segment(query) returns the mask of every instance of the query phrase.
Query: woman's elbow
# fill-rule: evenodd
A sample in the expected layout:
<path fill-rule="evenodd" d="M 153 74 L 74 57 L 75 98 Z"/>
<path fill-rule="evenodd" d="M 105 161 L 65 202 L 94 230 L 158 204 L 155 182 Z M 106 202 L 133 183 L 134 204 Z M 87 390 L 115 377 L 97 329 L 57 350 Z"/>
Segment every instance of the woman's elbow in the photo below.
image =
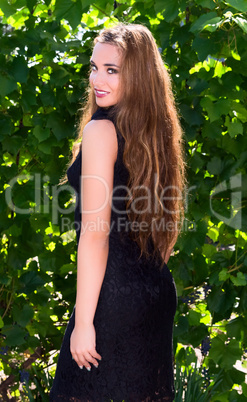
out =
<path fill-rule="evenodd" d="M 81 234 L 79 239 L 79 243 L 78 247 L 81 243 L 90 247 L 95 246 L 93 247 L 98 247 L 107 248 L 109 245 L 109 236 L 107 233 L 101 232 L 100 233 L 98 232 L 86 231 L 85 233 Z"/>

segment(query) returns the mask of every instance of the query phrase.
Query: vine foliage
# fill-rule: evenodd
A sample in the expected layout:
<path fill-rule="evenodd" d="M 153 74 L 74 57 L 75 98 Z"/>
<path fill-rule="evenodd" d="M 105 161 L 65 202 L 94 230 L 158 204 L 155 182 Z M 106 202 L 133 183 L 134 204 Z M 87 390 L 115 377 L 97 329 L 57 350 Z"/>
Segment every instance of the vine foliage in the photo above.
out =
<path fill-rule="evenodd" d="M 245 0 L 153 0 L 116 2 L 105 0 L 97 0 L 93 3 L 87 0 L 0 0 L 0 7 L 0 215 L 0 329 L 1 376 L 0 393 L 2 400 L 47 400 L 64 331 L 75 301 L 76 265 L 76 240 L 73 226 L 74 214 L 74 193 L 68 185 L 58 186 L 59 180 L 68 163 L 78 121 L 78 110 L 82 103 L 87 81 L 92 42 L 100 29 L 120 21 L 143 23 L 151 30 L 172 77 L 174 90 L 185 135 L 189 182 L 185 225 L 169 262 L 178 290 L 178 309 L 175 317 L 174 349 L 177 372 L 177 401 L 192 400 L 196 392 L 197 400 L 224 401 L 244 401 L 247 397 L 247 387 L 245 382 L 247 338 L 247 241 L 246 184 L 247 148 L 246 144 L 247 110 L 247 6 Z M 192 380 L 199 374 L 196 391 Z"/>

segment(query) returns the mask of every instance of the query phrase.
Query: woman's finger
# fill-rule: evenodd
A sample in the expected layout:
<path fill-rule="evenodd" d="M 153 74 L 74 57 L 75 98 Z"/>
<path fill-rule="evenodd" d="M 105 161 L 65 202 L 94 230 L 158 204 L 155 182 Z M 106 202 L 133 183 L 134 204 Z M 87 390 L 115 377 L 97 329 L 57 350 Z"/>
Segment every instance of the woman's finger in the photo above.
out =
<path fill-rule="evenodd" d="M 88 363 L 83 354 L 76 354 L 75 356 L 74 354 L 74 359 L 80 368 L 84 366 L 87 367 L 88 367 Z"/>
<path fill-rule="evenodd" d="M 95 350 L 89 351 L 93 358 L 94 357 L 95 359 L 102 360 L 102 358 L 100 354 L 94 349 Z"/>
<path fill-rule="evenodd" d="M 95 351 L 97 350 L 91 350 L 90 352 L 78 353 L 74 353 L 72 357 L 78 365 L 79 367 L 83 367 L 83 366 L 88 370 L 92 369 L 91 368 L 91 364 L 92 364 L 96 367 L 98 367 L 99 363 L 96 359 L 100 360 L 102 359 L 100 355 Z"/>
<path fill-rule="evenodd" d="M 90 352 L 88 352 L 84 354 L 85 359 L 89 362 L 87 363 L 91 363 L 95 365 L 94 366 L 98 367 L 98 361 L 92 356 Z"/>

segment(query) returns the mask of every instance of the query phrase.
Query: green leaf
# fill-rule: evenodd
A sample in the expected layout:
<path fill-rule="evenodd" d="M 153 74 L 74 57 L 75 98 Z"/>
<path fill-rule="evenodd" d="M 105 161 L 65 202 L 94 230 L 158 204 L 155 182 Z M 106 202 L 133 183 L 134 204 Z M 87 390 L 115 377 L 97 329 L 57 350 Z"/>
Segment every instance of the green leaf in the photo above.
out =
<path fill-rule="evenodd" d="M 232 387 L 236 384 L 241 384 L 245 379 L 245 373 L 234 368 L 230 368 L 232 369 L 224 370 L 224 376 L 222 376 L 221 381 L 219 388 L 219 390 L 224 390 L 225 392 L 223 396 L 222 402 L 234 402 L 238 401 L 241 402 L 245 402 L 245 398 L 244 397 L 243 399 L 241 394 L 240 396 L 236 390 L 232 390 Z M 218 402 L 218 397 L 216 400 L 216 398 L 213 400 Z M 228 391 L 231 390 L 230 392 Z"/>
<path fill-rule="evenodd" d="M 16 10 L 15 9 L 12 5 L 9 4 L 7 0 L 1 0 L 0 4 L 0 8 L 4 14 L 7 18 L 14 14 Z"/>
<path fill-rule="evenodd" d="M 15 57 L 12 63 L 12 67 L 11 70 L 13 75 L 17 82 L 24 83 L 28 82 L 27 81 L 29 71 L 26 60 L 25 61 L 24 57 Z"/>
<path fill-rule="evenodd" d="M 209 173 L 211 174 L 218 175 L 221 173 L 224 167 L 224 162 L 219 157 L 215 156 L 207 163 L 207 168 Z"/>
<path fill-rule="evenodd" d="M 211 258 L 216 252 L 217 254 L 217 250 L 215 246 L 210 244 L 204 244 L 202 248 L 202 252 L 207 258 Z"/>
<path fill-rule="evenodd" d="M 209 353 L 209 358 L 211 358 L 214 362 L 218 364 L 222 359 L 222 357 L 224 354 L 225 348 L 225 344 L 223 340 L 218 336 L 217 336 L 211 340 L 211 347 Z"/>
<path fill-rule="evenodd" d="M 227 99 L 221 99 L 215 102 L 213 102 L 207 97 L 205 97 L 201 99 L 200 103 L 202 107 L 206 110 L 209 116 L 211 122 L 212 122 L 219 119 L 222 115 L 227 115 L 231 109 L 231 101 Z"/>
<path fill-rule="evenodd" d="M 160 40 L 160 42 L 162 49 L 166 49 L 169 46 L 171 33 L 171 24 L 168 23 L 164 21 L 162 24 L 162 26 L 160 25 L 158 25 L 157 30 L 157 34 L 159 34 Z"/>
<path fill-rule="evenodd" d="M 247 399 L 247 384 L 246 383 L 242 383 L 242 388 L 243 394 Z"/>
<path fill-rule="evenodd" d="M 6 286 L 8 286 L 11 282 L 12 278 L 9 276 L 5 274 L 4 276 L 3 273 L 0 277 L 0 283 Z"/>
<path fill-rule="evenodd" d="M 194 284 L 199 286 L 200 285 L 206 280 L 207 280 L 208 274 L 208 264 L 205 259 L 201 252 L 200 254 L 195 255 L 194 262 L 195 267 L 194 278 Z"/>
<path fill-rule="evenodd" d="M 5 138 L 2 142 L 3 150 L 7 151 L 13 154 L 16 154 L 20 148 L 22 144 L 22 141 L 20 137 L 16 135 L 12 135 L 12 136 L 5 137 Z"/>
<path fill-rule="evenodd" d="M 219 366 L 225 369 L 231 369 L 234 364 L 235 364 L 236 360 L 241 359 L 241 356 L 242 352 L 240 346 L 240 342 L 236 340 L 232 339 L 229 343 L 225 344 L 225 342 L 218 336 L 217 336 L 211 340 L 211 348 L 209 352 L 209 358 L 213 359 L 216 364 L 219 364 Z"/>
<path fill-rule="evenodd" d="M 65 121 L 64 122 L 64 117 L 56 112 L 51 112 L 53 113 L 50 113 L 47 119 L 47 126 L 49 129 L 50 127 L 53 132 L 58 141 L 59 141 L 64 138 L 68 138 L 73 130 L 73 126 L 72 126 Z"/>
<path fill-rule="evenodd" d="M 213 0 L 197 0 L 197 4 L 199 4 L 204 8 L 212 9 L 215 8 L 215 1 Z"/>
<path fill-rule="evenodd" d="M 1 90 L 0 93 L 0 97 L 4 98 L 4 97 L 12 92 L 17 89 L 17 83 L 15 79 L 14 78 L 7 75 L 4 75 L 1 71 L 0 74 L 0 86 Z"/>
<path fill-rule="evenodd" d="M 186 341 L 191 344 L 194 348 L 199 346 L 200 345 L 202 340 L 207 336 L 208 332 L 207 326 L 205 324 L 201 324 L 199 325 L 190 327 L 188 332 L 187 336 L 183 338 L 183 342 L 187 342 Z"/>
<path fill-rule="evenodd" d="M 3 334 L 6 336 L 5 342 L 7 346 L 14 347 L 24 344 L 26 342 L 24 338 L 27 334 L 27 333 L 22 327 L 21 329 L 18 325 L 14 325 L 12 326 L 5 326 L 4 329 L 2 329 Z"/>
<path fill-rule="evenodd" d="M 217 123 L 210 123 L 209 120 L 207 120 L 204 125 L 202 129 L 202 136 L 210 139 L 214 139 L 218 137 L 222 130 L 221 126 Z"/>
<path fill-rule="evenodd" d="M 247 310 L 247 287 L 243 287 L 242 289 L 241 287 L 240 300 L 239 304 L 240 310 L 241 311 L 243 312 Z"/>
<path fill-rule="evenodd" d="M 206 234 L 203 229 L 203 224 L 200 224 L 203 222 L 199 222 L 195 231 L 189 230 L 183 234 L 183 238 L 181 239 L 179 245 L 180 243 L 181 250 L 185 250 L 189 254 L 194 250 L 203 246 L 205 239 Z M 206 227 L 205 230 L 206 232 Z"/>
<path fill-rule="evenodd" d="M 30 113 L 28 113 L 32 106 L 32 104 L 30 105 L 29 106 L 27 102 L 26 104 L 24 100 L 23 105 L 23 109 L 25 108 L 26 112 L 24 112 L 23 118 L 22 122 L 25 127 L 31 127 L 33 126 L 31 117 Z M 33 102 L 31 101 L 32 97 L 31 97 L 30 101 Z M 29 102 L 29 99 L 28 100 Z"/>
<path fill-rule="evenodd" d="M 2 140 L 6 134 L 10 134 L 11 132 L 12 123 L 10 118 L 6 116 L 7 117 L 3 116 L 0 115 L 0 125 L 1 129 L 0 134 L 0 140 Z"/>
<path fill-rule="evenodd" d="M 26 304 L 26 306 L 25 304 L 21 310 L 18 306 L 14 306 L 13 309 L 13 315 L 14 319 L 20 326 L 25 327 L 28 323 L 33 317 L 34 313 L 33 309 L 30 305 Z"/>
<path fill-rule="evenodd" d="M 23 274 L 20 278 L 20 285 L 23 287 L 19 290 L 24 293 L 27 294 L 31 293 L 39 287 L 43 286 L 45 283 L 45 281 L 34 271 L 30 271 L 32 272 L 27 272 Z"/>
<path fill-rule="evenodd" d="M 73 263 L 69 263 L 67 264 L 63 264 L 65 265 L 61 266 L 60 271 L 61 274 L 67 274 L 67 273 L 75 271 L 75 265 Z"/>
<path fill-rule="evenodd" d="M 202 116 L 201 111 L 195 109 L 188 105 L 184 104 L 180 106 L 180 110 L 185 121 L 191 125 L 189 126 L 199 126 L 202 124 L 203 120 Z"/>
<path fill-rule="evenodd" d="M 240 346 L 240 342 L 238 340 L 232 339 L 231 338 L 230 342 L 225 345 L 225 352 L 223 356 L 222 361 L 219 363 L 222 368 L 227 369 L 231 369 L 237 360 L 240 360 L 242 355 L 242 351 Z"/>
<path fill-rule="evenodd" d="M 226 326 L 227 334 L 229 337 L 238 339 L 239 335 L 243 330 L 243 334 L 246 329 L 245 327 L 246 327 L 245 319 L 242 317 L 238 317 L 236 318 L 231 320 L 227 322 Z"/>
<path fill-rule="evenodd" d="M 219 272 L 219 280 L 224 282 L 225 281 L 230 277 L 230 273 L 229 275 L 227 268 L 225 268 Z"/>
<path fill-rule="evenodd" d="M 162 12 L 165 8 L 166 6 L 163 0 L 155 0 L 154 6 L 156 13 Z"/>
<path fill-rule="evenodd" d="M 56 144 L 56 139 L 54 137 L 50 137 L 46 140 L 45 140 L 38 144 L 38 148 L 43 154 L 50 155 L 52 154 L 52 149 Z"/>
<path fill-rule="evenodd" d="M 55 5 L 55 9 L 54 13 L 55 15 L 58 20 L 63 19 L 64 19 L 68 20 L 72 28 L 75 30 L 80 23 L 81 22 L 82 12 L 82 7 L 81 0 L 72 1 L 70 0 L 57 0 Z"/>
<path fill-rule="evenodd" d="M 34 7 L 36 4 L 36 0 L 26 0 L 27 6 L 28 7 L 30 12 L 32 12 Z"/>
<path fill-rule="evenodd" d="M 236 114 L 236 117 L 244 123 L 246 123 L 247 121 L 247 108 L 242 105 L 242 104 L 237 102 L 233 102 L 231 110 Z"/>
<path fill-rule="evenodd" d="M 204 164 L 204 161 L 202 156 L 201 153 L 195 152 L 192 156 L 191 160 L 190 161 L 190 168 L 197 172 L 199 169 L 203 168 Z"/>
<path fill-rule="evenodd" d="M 162 14 L 163 14 L 165 21 L 170 22 L 174 20 L 178 15 L 179 11 L 179 5 L 180 1 L 178 0 L 167 0 L 164 2 L 163 0 L 163 10 L 164 10 Z M 160 3 L 159 7 L 162 8 L 162 6 Z M 156 1 L 155 3 L 155 11 L 156 9 Z"/>
<path fill-rule="evenodd" d="M 227 294 L 227 292 L 222 290 L 221 288 L 214 288 L 210 293 L 208 297 L 208 310 L 211 312 L 221 313 L 223 314 L 229 310 L 233 305 L 234 304 L 235 296 L 233 292 L 230 293 L 232 294 Z"/>
<path fill-rule="evenodd" d="M 191 326 L 201 325 L 200 324 L 201 314 L 193 310 L 190 310 L 189 313 L 188 318 L 190 327 Z"/>
<path fill-rule="evenodd" d="M 189 317 L 180 316 L 177 324 L 174 329 L 174 336 L 179 336 L 183 335 L 188 332 L 189 327 L 188 318 Z"/>
<path fill-rule="evenodd" d="M 183 363 L 183 365 L 189 366 L 191 363 L 196 361 L 196 356 L 195 352 L 193 348 L 188 346 L 189 347 L 184 348 L 184 347 L 180 349 L 177 355 L 177 357 L 178 361 Z"/>
<path fill-rule="evenodd" d="M 197 52 L 198 56 L 198 60 L 202 62 L 207 58 L 209 54 L 212 56 L 217 55 L 217 54 L 220 50 L 219 45 L 216 43 L 212 42 L 211 38 L 210 37 L 206 38 L 200 35 L 196 36 L 195 37 L 192 44 L 192 49 L 193 49 Z"/>
<path fill-rule="evenodd" d="M 210 227 L 210 229 L 209 229 L 207 234 L 210 239 L 214 242 L 216 242 L 218 240 L 219 234 L 219 229 L 215 227 Z"/>
<path fill-rule="evenodd" d="M 232 275 L 230 277 L 231 280 L 235 286 L 245 286 L 247 283 L 246 277 L 245 277 L 244 273 L 240 272 L 238 272 L 236 277 Z"/>
<path fill-rule="evenodd" d="M 226 1 L 225 2 L 225 3 L 231 6 L 239 11 L 243 12 L 247 12 L 247 4 L 246 0 L 228 0 Z"/>
<path fill-rule="evenodd" d="M 36 126 L 33 131 L 34 136 L 40 141 L 38 142 L 41 142 L 47 139 L 48 137 L 49 139 L 50 134 L 50 130 L 49 128 L 45 128 L 43 129 L 42 127 L 38 126 Z"/>
<path fill-rule="evenodd" d="M 51 76 L 50 83 L 52 85 L 56 85 L 57 87 L 61 86 L 61 87 L 66 83 L 67 83 L 69 79 L 69 75 L 68 71 L 64 68 L 59 66 L 60 67 L 55 68 Z"/>
<path fill-rule="evenodd" d="M 233 120 L 231 122 L 228 116 L 226 116 L 226 121 L 225 123 L 228 129 L 228 131 L 229 135 L 233 138 L 237 135 L 243 135 L 243 126 L 241 122 L 235 118 L 231 119 Z"/>
<path fill-rule="evenodd" d="M 24 113 L 29 113 L 32 108 L 32 106 L 37 104 L 36 98 L 36 94 L 35 91 L 31 91 L 27 89 L 25 90 L 23 90 L 22 97 L 22 105 Z M 29 123 L 28 125 L 30 125 Z"/>
<path fill-rule="evenodd" d="M 204 14 L 202 14 L 191 26 L 190 31 L 194 33 L 196 33 L 201 31 L 204 29 L 208 29 L 206 30 L 212 31 L 216 30 L 218 26 L 218 24 L 221 20 L 221 19 L 214 10 L 211 12 Z"/>
<path fill-rule="evenodd" d="M 39 95 L 40 98 L 43 105 L 46 106 L 54 106 L 55 102 L 55 96 L 53 91 L 50 85 L 48 84 L 44 84 L 42 88 L 42 92 Z M 55 82 L 54 83 L 55 85 Z"/>
<path fill-rule="evenodd" d="M 4 323 L 2 318 L 0 315 L 0 327 L 1 329 L 4 325 Z"/>
<path fill-rule="evenodd" d="M 27 325 L 27 330 L 28 330 L 30 335 L 33 336 L 37 334 L 37 333 L 44 337 L 46 337 L 47 331 L 47 325 L 44 325 L 44 322 L 36 322 L 31 325 Z"/>
<path fill-rule="evenodd" d="M 233 19 L 242 30 L 246 33 L 247 33 L 247 20 L 240 17 L 237 17 L 233 18 Z"/>
<path fill-rule="evenodd" d="M 220 78 L 225 74 L 233 69 L 230 68 L 232 67 L 228 67 L 221 62 L 222 61 L 217 61 L 216 66 L 215 64 L 214 76 L 216 76 Z"/>
<path fill-rule="evenodd" d="M 38 304 L 41 306 L 46 306 L 48 301 L 50 297 L 50 293 L 47 289 L 47 288 L 42 287 L 38 289 L 37 288 L 37 292 L 34 292 L 36 293 L 32 295 L 32 299 L 33 303 Z"/>
<path fill-rule="evenodd" d="M 92 5 L 92 1 L 90 0 L 81 0 L 82 10 L 85 13 L 87 8 Z M 104 10 L 104 8 L 105 10 L 108 4 L 109 6 L 109 0 L 98 0 L 97 3 L 97 4 L 100 8 Z M 123 5 L 127 8 L 128 7 L 127 3 L 126 5 Z"/>

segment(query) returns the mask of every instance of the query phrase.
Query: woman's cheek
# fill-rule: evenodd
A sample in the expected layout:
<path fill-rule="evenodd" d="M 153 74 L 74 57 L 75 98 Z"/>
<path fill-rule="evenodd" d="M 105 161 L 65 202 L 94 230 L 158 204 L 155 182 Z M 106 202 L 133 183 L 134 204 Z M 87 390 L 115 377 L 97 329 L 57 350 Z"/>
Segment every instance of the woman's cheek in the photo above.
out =
<path fill-rule="evenodd" d="M 89 81 L 91 86 L 93 83 L 93 78 L 94 74 L 92 71 L 89 76 Z"/>

